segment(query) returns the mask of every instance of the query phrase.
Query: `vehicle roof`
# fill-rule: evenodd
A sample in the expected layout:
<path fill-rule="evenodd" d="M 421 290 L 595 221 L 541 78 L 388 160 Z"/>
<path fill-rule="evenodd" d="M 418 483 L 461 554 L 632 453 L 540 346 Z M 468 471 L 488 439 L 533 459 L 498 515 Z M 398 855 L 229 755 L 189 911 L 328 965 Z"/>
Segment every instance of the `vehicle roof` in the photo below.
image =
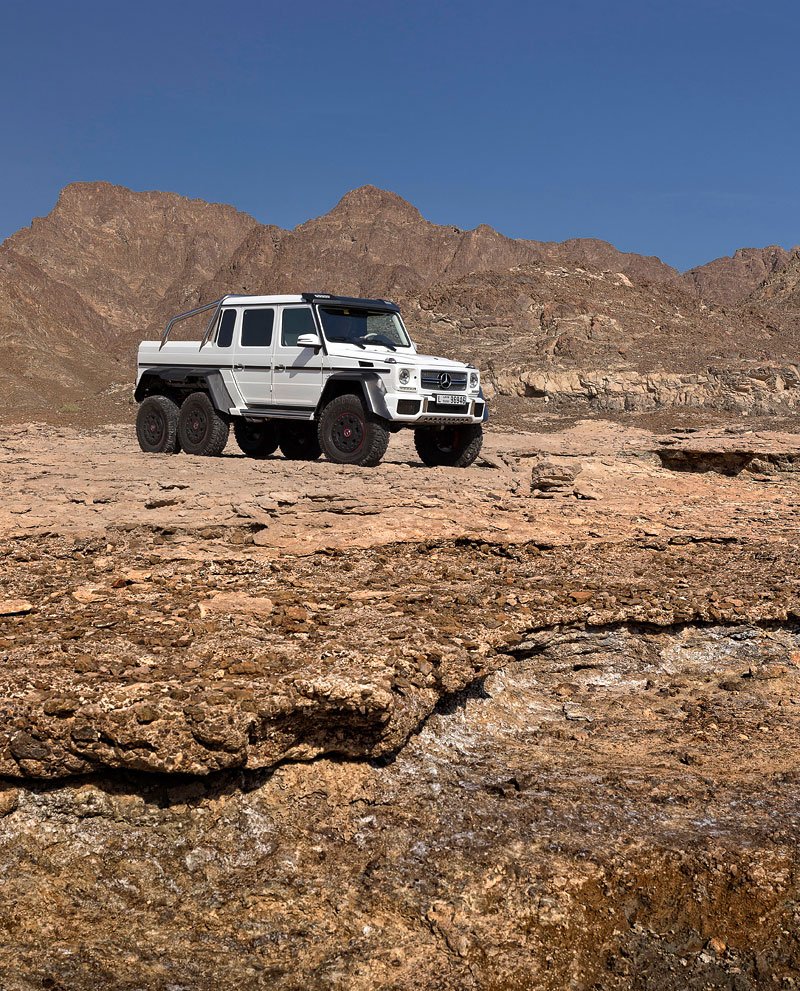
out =
<path fill-rule="evenodd" d="M 227 304 L 268 303 L 280 304 L 283 303 L 300 303 L 305 301 L 301 295 L 249 295 L 231 294 L 222 298 L 221 303 Z"/>
<path fill-rule="evenodd" d="M 302 303 L 318 302 L 339 305 L 360 306 L 399 311 L 397 304 L 385 299 L 375 299 L 339 296 L 321 293 L 303 293 L 290 295 L 245 295 L 233 294 L 224 296 L 220 301 L 222 305 L 271 304 Z"/>

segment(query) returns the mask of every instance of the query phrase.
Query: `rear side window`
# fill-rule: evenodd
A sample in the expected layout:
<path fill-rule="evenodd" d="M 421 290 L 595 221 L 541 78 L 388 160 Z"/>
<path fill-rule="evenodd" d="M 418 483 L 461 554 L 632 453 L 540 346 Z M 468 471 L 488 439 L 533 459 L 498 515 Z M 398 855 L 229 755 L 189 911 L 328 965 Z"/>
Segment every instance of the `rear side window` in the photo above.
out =
<path fill-rule="evenodd" d="M 217 336 L 216 342 L 218 347 L 226 348 L 231 346 L 236 316 L 236 311 L 232 309 L 228 309 L 223 312 Z"/>
<path fill-rule="evenodd" d="M 284 309 L 282 317 L 281 340 L 282 346 L 297 347 L 297 340 L 300 335 L 309 333 L 316 334 L 317 332 L 312 313 L 310 307 L 301 307 L 297 308 Z"/>
<path fill-rule="evenodd" d="M 248 309 L 244 310 L 241 338 L 241 346 L 246 347 L 258 347 L 265 348 L 271 345 L 274 320 L 274 309 Z"/>

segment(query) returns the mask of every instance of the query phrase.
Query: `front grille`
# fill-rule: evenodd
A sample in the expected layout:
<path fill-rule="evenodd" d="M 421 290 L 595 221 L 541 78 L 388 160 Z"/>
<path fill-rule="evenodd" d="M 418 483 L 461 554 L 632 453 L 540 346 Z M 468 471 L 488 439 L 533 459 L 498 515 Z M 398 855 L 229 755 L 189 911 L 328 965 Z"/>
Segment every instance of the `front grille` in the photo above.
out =
<path fill-rule="evenodd" d="M 467 374 L 464 372 L 453 371 L 423 370 L 421 373 L 421 382 L 422 388 L 426 389 L 444 391 L 461 391 L 466 389 L 467 383 Z"/>

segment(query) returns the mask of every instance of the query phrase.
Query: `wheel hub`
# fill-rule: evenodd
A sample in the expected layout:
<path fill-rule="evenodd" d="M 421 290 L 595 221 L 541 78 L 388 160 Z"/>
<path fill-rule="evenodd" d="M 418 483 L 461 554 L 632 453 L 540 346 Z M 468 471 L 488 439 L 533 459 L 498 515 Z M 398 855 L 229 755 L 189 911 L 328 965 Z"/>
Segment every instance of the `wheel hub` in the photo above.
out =
<path fill-rule="evenodd" d="M 363 420 L 356 414 L 347 412 L 340 415 L 336 420 L 333 426 L 332 433 L 333 442 L 337 449 L 348 455 L 356 452 L 363 444 L 365 432 Z"/>
<path fill-rule="evenodd" d="M 190 440 L 194 443 L 200 443 L 205 437 L 207 426 L 207 419 L 203 413 L 198 410 L 189 417 L 189 421 L 187 425 L 187 433 Z"/>
<path fill-rule="evenodd" d="M 149 439 L 153 442 L 156 442 L 161 436 L 163 432 L 163 428 L 161 419 L 155 412 L 148 415 L 145 424 L 145 429 Z"/>

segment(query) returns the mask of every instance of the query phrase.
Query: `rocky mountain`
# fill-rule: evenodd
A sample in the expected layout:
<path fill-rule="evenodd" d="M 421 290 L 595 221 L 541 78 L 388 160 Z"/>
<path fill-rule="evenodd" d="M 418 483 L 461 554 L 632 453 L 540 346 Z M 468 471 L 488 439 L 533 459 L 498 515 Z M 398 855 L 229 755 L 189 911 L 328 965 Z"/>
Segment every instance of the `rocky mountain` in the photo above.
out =
<path fill-rule="evenodd" d="M 604 410 L 725 405 L 762 412 L 794 403 L 796 315 L 791 303 L 792 255 L 779 248 L 746 249 L 682 275 L 658 259 L 623 253 L 604 241 L 581 238 L 559 243 L 511 239 L 484 225 L 469 231 L 428 222 L 414 206 L 392 193 L 366 186 L 348 193 L 330 212 L 289 231 L 262 224 L 232 208 L 157 192 L 139 193 L 104 183 L 80 183 L 65 187 L 52 213 L 9 238 L 0 248 L 0 327 L 10 344 L 2 373 L 4 415 L 28 418 L 77 409 L 97 419 L 121 415 L 116 399 L 128 395 L 137 340 L 157 335 L 170 315 L 227 293 L 315 290 L 396 298 L 403 306 L 413 330 L 427 349 L 477 360 L 488 373 L 496 393 L 526 399 L 534 412 L 546 403 Z M 776 398 L 777 379 L 791 386 Z"/>
<path fill-rule="evenodd" d="M 776 318 L 779 322 L 790 324 L 800 316 L 800 246 L 797 246 L 788 256 L 784 265 L 763 282 L 749 298 L 752 303 L 766 307 Z"/>
<path fill-rule="evenodd" d="M 729 306 L 738 304 L 765 282 L 785 268 L 791 256 L 785 249 L 774 245 L 762 249 L 752 248 L 739 249 L 730 257 L 719 258 L 702 266 L 694 268 L 684 274 L 684 280 L 695 288 L 703 300 Z"/>
<path fill-rule="evenodd" d="M 0 248 L 0 325 L 6 345 L 0 381 L 4 383 L 2 404 L 6 409 L 45 413 L 79 402 L 113 383 L 130 379 L 130 352 L 152 322 L 165 296 L 176 304 L 217 270 L 258 223 L 229 206 L 211 204 L 167 193 L 139 193 L 106 183 L 76 183 L 64 188 L 53 211 L 7 239 Z"/>
<path fill-rule="evenodd" d="M 523 398 L 530 413 L 563 408 L 612 412 L 703 407 L 761 413 L 777 411 L 800 402 L 794 331 L 771 324 L 765 314 L 753 308 L 736 312 L 707 305 L 679 283 L 644 284 L 634 282 L 622 273 L 530 265 L 503 272 L 476 273 L 455 282 L 433 285 L 409 302 L 408 317 L 423 329 L 416 335 L 424 345 L 454 354 L 469 353 L 485 371 L 485 377 L 497 396 Z"/>
<path fill-rule="evenodd" d="M 312 286 L 349 295 L 393 296 L 401 303 L 415 337 L 425 349 L 453 356 L 468 356 L 486 371 L 495 395 L 525 399 L 531 412 L 562 406 L 610 411 L 707 406 L 766 412 L 800 399 L 793 388 L 775 399 L 776 380 L 793 382 L 794 337 L 757 309 L 718 305 L 703 298 L 701 286 L 654 258 L 623 254 L 604 242 L 579 240 L 559 244 L 512 240 L 485 226 L 471 231 L 431 224 L 399 196 L 366 186 L 349 194 L 328 214 L 287 233 L 258 228 L 241 244 L 233 259 L 196 296 L 200 302 L 231 292 L 299 291 Z"/>
<path fill-rule="evenodd" d="M 678 273 L 658 259 L 623 253 L 604 241 L 578 238 L 561 243 L 509 239 L 486 225 L 467 231 L 426 221 L 417 209 L 397 195 L 366 185 L 347 194 L 330 213 L 299 226 L 291 234 L 271 227 L 255 229 L 204 291 L 212 295 L 230 291 L 230 285 L 247 292 L 307 290 L 312 285 L 333 292 L 379 296 L 391 294 L 404 297 L 433 283 L 456 280 L 476 272 L 505 271 L 518 265 L 544 263 L 620 271 L 643 283 L 678 282 Z"/>

